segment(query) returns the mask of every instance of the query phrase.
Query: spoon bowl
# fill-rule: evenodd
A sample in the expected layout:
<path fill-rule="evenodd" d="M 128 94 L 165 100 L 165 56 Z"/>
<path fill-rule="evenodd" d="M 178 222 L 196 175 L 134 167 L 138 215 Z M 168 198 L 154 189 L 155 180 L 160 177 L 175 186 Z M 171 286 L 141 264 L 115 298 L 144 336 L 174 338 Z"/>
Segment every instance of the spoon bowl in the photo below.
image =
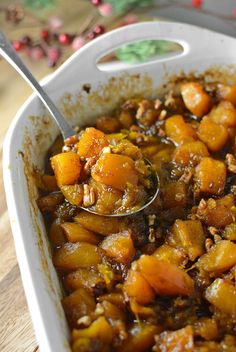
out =
<path fill-rule="evenodd" d="M 64 141 L 69 140 L 75 136 L 76 136 L 76 131 L 71 127 L 48 95 L 25 65 L 14 49 L 9 41 L 4 34 L 0 31 L 0 53 L 16 70 L 26 81 L 36 93 L 45 106 L 53 117 L 59 128 L 63 137 Z M 159 179 L 157 174 L 152 167 L 153 188 L 153 194 L 149 198 L 147 202 L 141 207 L 133 211 L 119 214 L 108 214 L 110 215 L 101 214 L 97 212 L 85 207 L 80 207 L 84 210 L 94 214 L 101 215 L 109 217 L 120 217 L 132 215 L 143 210 L 151 204 L 156 198 L 159 192 Z M 151 165 L 150 161 L 146 160 L 149 165 Z"/>

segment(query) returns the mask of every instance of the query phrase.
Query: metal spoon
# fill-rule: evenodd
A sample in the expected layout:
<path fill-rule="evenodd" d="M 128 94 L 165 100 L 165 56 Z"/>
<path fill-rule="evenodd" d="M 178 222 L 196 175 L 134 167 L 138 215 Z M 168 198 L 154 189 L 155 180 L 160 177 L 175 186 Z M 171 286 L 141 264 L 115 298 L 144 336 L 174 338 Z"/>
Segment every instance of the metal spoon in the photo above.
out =
<path fill-rule="evenodd" d="M 23 62 L 14 49 L 11 44 L 2 32 L 0 32 L 0 53 L 16 70 L 29 84 L 36 93 L 45 106 L 49 111 L 52 116 L 56 122 L 59 128 L 64 139 L 64 140 L 77 134 L 73 128 L 72 128 L 61 114 L 51 99 L 44 90 Z M 155 191 L 152 198 L 142 207 L 132 212 L 128 213 L 104 215 L 110 217 L 116 217 L 132 215 L 144 209 L 148 206 L 154 201 L 157 196 L 159 192 L 159 180 L 158 176 L 155 171 L 152 176 L 155 177 Z M 103 215 L 87 208 L 81 207 L 83 209 L 89 212 L 94 214 Z M 151 162 L 147 161 L 149 164 Z"/>

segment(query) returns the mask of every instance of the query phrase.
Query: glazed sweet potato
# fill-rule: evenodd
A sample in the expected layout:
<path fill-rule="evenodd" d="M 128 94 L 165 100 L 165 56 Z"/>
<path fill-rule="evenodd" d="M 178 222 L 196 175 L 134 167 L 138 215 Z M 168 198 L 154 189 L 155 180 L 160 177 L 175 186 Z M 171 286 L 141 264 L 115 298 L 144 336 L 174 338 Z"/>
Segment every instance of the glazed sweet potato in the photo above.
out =
<path fill-rule="evenodd" d="M 106 255 L 112 258 L 118 262 L 120 263 L 127 264 L 132 260 L 136 252 L 134 246 L 131 236 L 130 232 L 129 231 L 125 231 L 125 232 L 115 234 L 108 236 L 101 242 L 100 247 L 105 251 Z"/>
<path fill-rule="evenodd" d="M 210 111 L 209 116 L 213 122 L 218 123 L 216 124 L 221 124 L 227 127 L 232 127 L 236 126 L 236 110 L 233 104 L 229 101 L 221 101 L 219 104 Z"/>
<path fill-rule="evenodd" d="M 232 284 L 227 281 L 220 278 L 217 278 L 207 289 L 205 295 L 207 300 L 216 307 L 216 308 L 225 313 L 232 316 L 235 320 L 236 316 L 236 287 Z"/>
<path fill-rule="evenodd" d="M 153 346 L 154 342 L 154 336 L 159 333 L 160 333 L 161 329 L 160 327 L 155 325 L 141 324 L 135 324 L 130 328 L 128 337 L 124 342 L 117 350 L 117 352 L 144 352 L 146 351 Z"/>
<path fill-rule="evenodd" d="M 223 272 L 234 266 L 236 263 L 236 244 L 227 240 L 222 240 L 211 247 L 209 251 L 198 259 L 196 266 L 200 269 L 214 274 Z"/>
<path fill-rule="evenodd" d="M 151 286 L 150 285 L 144 278 L 141 273 L 135 270 L 131 269 L 130 269 L 128 273 L 127 277 L 124 283 L 123 288 L 124 293 L 130 298 L 131 298 L 135 299 L 137 303 L 142 304 L 147 304 L 153 301 L 155 297 L 155 293 Z"/>
<path fill-rule="evenodd" d="M 104 133 L 92 127 L 88 128 L 86 128 L 86 129 L 83 133 L 77 145 L 77 151 L 79 156 L 86 158 L 98 157 L 100 154 L 103 148 L 109 145 L 109 144 Z"/>
<path fill-rule="evenodd" d="M 80 329 L 74 329 L 72 333 L 72 337 L 73 341 L 75 341 L 81 338 L 86 338 L 90 339 L 90 341 L 96 340 L 99 342 L 101 342 L 106 345 L 109 345 L 114 335 L 114 332 L 111 326 L 105 318 L 106 317 L 100 317 L 92 323 L 88 328 Z"/>
<path fill-rule="evenodd" d="M 218 199 L 213 199 L 211 198 L 206 201 L 203 201 L 203 206 L 199 205 L 198 209 L 197 210 L 197 215 L 201 221 L 202 221 L 209 226 L 214 226 L 218 228 L 221 228 L 232 223 L 234 219 L 234 214 L 233 210 L 234 204 L 234 196 L 231 194 L 230 194 Z"/>
<path fill-rule="evenodd" d="M 98 118 L 97 117 L 96 124 L 97 129 L 105 133 L 114 133 L 120 130 L 120 124 L 118 119 L 113 117 L 106 116 L 102 116 Z"/>
<path fill-rule="evenodd" d="M 186 123 L 181 115 L 174 115 L 165 120 L 165 131 L 167 136 L 177 145 L 179 145 L 185 143 L 194 141 L 197 137 L 197 133 L 189 123 Z"/>
<path fill-rule="evenodd" d="M 195 170 L 195 181 L 200 191 L 201 192 L 214 195 L 220 195 L 223 191 L 225 186 L 226 174 L 226 168 L 225 164 L 221 161 L 219 161 L 209 157 L 205 157 L 207 158 L 203 158 Z"/>
<path fill-rule="evenodd" d="M 235 241 L 236 241 L 236 223 L 234 222 L 226 226 L 223 232 L 223 237 L 228 240 Z"/>
<path fill-rule="evenodd" d="M 98 244 L 100 241 L 100 237 L 92 232 L 84 228 L 84 227 L 77 223 L 67 222 L 65 222 L 60 225 L 63 229 L 65 234 L 68 241 L 73 243 L 78 242 L 85 242 L 93 244 Z"/>
<path fill-rule="evenodd" d="M 193 261 L 198 257 L 202 255 L 205 251 L 204 247 L 205 239 L 205 235 L 200 221 L 196 220 L 188 220 L 184 221 L 177 219 L 172 228 L 173 237 L 178 248 L 178 243 L 181 249 L 182 247 L 188 255 L 191 261 Z"/>
<path fill-rule="evenodd" d="M 68 185 L 72 185 L 77 182 L 80 176 L 81 172 L 81 164 L 79 156 L 76 153 L 72 152 L 68 152 L 64 153 L 58 154 L 51 158 L 51 165 L 55 174 L 56 179 L 59 186 Z"/>
<path fill-rule="evenodd" d="M 61 227 L 61 221 L 57 219 L 51 224 L 50 228 L 49 233 L 50 244 L 51 243 L 53 248 L 58 248 L 63 245 L 66 241 L 66 237 L 62 228 Z"/>
<path fill-rule="evenodd" d="M 222 149 L 223 146 L 227 143 L 228 137 L 227 127 L 223 126 L 225 125 L 220 125 L 214 122 L 210 117 L 206 116 L 202 119 L 202 120 L 199 126 L 198 132 L 198 136 L 201 141 L 205 143 L 209 150 L 213 152 L 216 152 Z"/>
<path fill-rule="evenodd" d="M 101 216 L 86 212 L 87 211 L 80 211 L 80 213 L 74 217 L 75 222 L 79 224 L 85 228 L 86 229 L 105 236 L 117 233 L 121 230 L 123 225 L 123 221 L 118 218 L 114 218 L 102 217 Z"/>
<path fill-rule="evenodd" d="M 200 318 L 194 325 L 194 335 L 196 336 L 200 336 L 206 340 L 213 340 L 217 338 L 219 333 L 218 327 L 216 322 L 217 321 L 211 318 L 207 318 L 203 317 L 204 318 Z"/>
<path fill-rule="evenodd" d="M 162 200 L 163 198 L 163 205 L 164 209 L 168 209 L 180 206 L 180 207 L 184 207 L 187 205 L 188 199 L 187 191 L 187 187 L 185 183 L 181 181 L 177 181 L 179 182 L 170 182 L 165 184 L 162 191 L 163 193 Z"/>
<path fill-rule="evenodd" d="M 129 157 L 123 155 L 113 154 L 105 154 L 100 157 L 95 165 L 92 169 L 92 177 L 98 182 L 104 183 L 105 185 L 113 187 L 122 191 L 124 191 L 128 184 L 136 186 L 138 182 L 138 175 L 135 169 L 135 165 L 133 160 Z"/>
<path fill-rule="evenodd" d="M 78 207 L 82 205 L 83 199 L 83 194 L 84 194 L 83 190 L 83 186 L 78 184 L 73 184 L 75 185 L 65 185 L 60 187 L 61 191 L 70 204 L 78 206 Z"/>
<path fill-rule="evenodd" d="M 94 268 L 88 267 L 90 268 L 80 268 L 70 273 L 65 276 L 64 280 L 66 287 L 69 291 L 73 291 L 78 289 L 79 288 L 84 288 L 91 292 L 92 292 L 94 288 L 101 286 L 105 283 L 98 271 Z"/>
<path fill-rule="evenodd" d="M 156 344 L 155 345 L 153 349 L 153 351 L 158 352 L 175 352 L 173 351 L 180 352 L 193 352 L 194 350 L 194 346 L 193 331 L 192 326 L 189 325 L 181 329 L 174 331 L 165 331 L 155 337 Z"/>
<path fill-rule="evenodd" d="M 54 253 L 53 260 L 54 264 L 58 269 L 71 270 L 75 270 L 78 268 L 87 268 L 98 264 L 101 262 L 101 258 L 98 252 L 98 248 L 91 244 L 83 242 L 79 242 L 75 243 L 65 243 L 58 251 Z"/>
<path fill-rule="evenodd" d="M 183 84 L 181 87 L 181 93 L 185 105 L 192 113 L 198 117 L 201 117 L 208 113 L 212 105 L 212 101 L 210 96 L 205 92 L 203 88 L 199 83 L 195 82 L 190 82 Z"/>
<path fill-rule="evenodd" d="M 94 311 L 96 306 L 95 301 L 93 297 L 87 290 L 83 288 L 79 288 L 79 289 L 75 291 L 67 297 L 63 298 L 62 303 L 66 316 L 68 317 L 69 323 L 72 327 L 76 327 L 78 319 L 84 316 L 88 315 Z"/>
<path fill-rule="evenodd" d="M 206 146 L 203 142 L 199 141 L 196 141 L 192 142 L 186 143 L 177 147 L 174 153 L 173 157 L 173 161 L 179 164 L 186 166 L 191 165 L 191 166 L 195 166 L 200 162 L 203 157 L 208 157 L 209 153 Z"/>
<path fill-rule="evenodd" d="M 222 100 L 226 100 L 230 102 L 236 106 L 236 85 L 232 85 L 232 86 L 224 84 L 218 84 L 217 89 L 217 93 L 218 97 Z"/>
<path fill-rule="evenodd" d="M 176 248 L 171 246 L 167 244 L 163 244 L 155 250 L 155 251 L 152 255 L 158 259 L 159 260 L 166 261 L 171 263 L 179 267 L 182 267 L 186 262 L 186 255 L 185 251 L 179 248 Z"/>
<path fill-rule="evenodd" d="M 194 285 L 193 281 L 190 276 L 180 269 L 175 265 L 169 262 L 165 261 L 159 260 L 153 256 L 142 255 L 137 262 L 138 267 L 140 272 L 147 281 L 153 288 L 157 294 L 162 295 L 192 295 L 194 291 Z"/>

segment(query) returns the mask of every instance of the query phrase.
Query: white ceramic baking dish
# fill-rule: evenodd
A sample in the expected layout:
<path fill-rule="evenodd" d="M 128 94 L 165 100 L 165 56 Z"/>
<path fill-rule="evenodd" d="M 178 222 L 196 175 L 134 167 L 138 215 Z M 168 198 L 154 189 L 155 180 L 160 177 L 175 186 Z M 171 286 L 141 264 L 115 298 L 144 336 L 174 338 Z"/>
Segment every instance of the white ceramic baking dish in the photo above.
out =
<path fill-rule="evenodd" d="M 232 38 L 203 29 L 183 24 L 162 22 L 153 22 L 132 25 L 111 32 L 88 44 L 64 63 L 47 81 L 44 85 L 45 89 L 55 102 L 60 106 L 62 111 L 72 125 L 78 125 L 91 124 L 97 115 L 107 112 L 113 108 L 121 101 L 137 94 L 148 96 L 152 94 L 156 95 L 159 88 L 173 75 L 194 70 L 200 73 L 209 70 L 205 75 L 208 79 L 222 79 L 231 83 L 236 83 L 236 40 Z M 60 303 L 61 293 L 60 287 L 55 270 L 52 264 L 49 246 L 42 217 L 36 205 L 37 192 L 32 175 L 34 168 L 43 169 L 46 152 L 59 132 L 57 127 L 53 121 L 48 115 L 37 97 L 33 94 L 21 108 L 14 119 L 5 139 L 3 168 L 4 172 L 4 181 L 8 206 L 17 255 L 25 291 L 37 338 L 41 352 L 61 352 L 70 351 L 67 326 L 63 311 Z M 112 49 L 129 42 L 147 39 L 160 39 L 173 40 L 182 45 L 183 52 L 175 56 L 139 65 L 120 68 L 116 71 L 101 71 L 96 64 L 97 59 Z M 224 69 L 219 73 L 215 68 L 214 73 L 208 69 L 217 64 L 221 65 Z M 223 70 L 229 65 L 227 72 Z"/>

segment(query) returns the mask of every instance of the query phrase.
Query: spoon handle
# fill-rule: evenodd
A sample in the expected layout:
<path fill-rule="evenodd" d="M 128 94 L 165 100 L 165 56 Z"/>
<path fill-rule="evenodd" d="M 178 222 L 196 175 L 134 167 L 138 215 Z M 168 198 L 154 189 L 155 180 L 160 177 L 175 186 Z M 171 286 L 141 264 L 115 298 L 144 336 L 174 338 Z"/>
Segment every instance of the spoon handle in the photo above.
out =
<path fill-rule="evenodd" d="M 58 125 L 59 129 L 60 129 L 64 139 L 69 137 L 75 135 L 75 132 L 67 122 L 61 114 L 51 99 L 46 93 L 31 73 L 17 54 L 10 43 L 2 32 L 0 32 L 0 53 L 16 70 L 29 84 L 31 87 L 37 94 L 40 99 L 50 112 L 52 116 L 55 120 Z"/>

